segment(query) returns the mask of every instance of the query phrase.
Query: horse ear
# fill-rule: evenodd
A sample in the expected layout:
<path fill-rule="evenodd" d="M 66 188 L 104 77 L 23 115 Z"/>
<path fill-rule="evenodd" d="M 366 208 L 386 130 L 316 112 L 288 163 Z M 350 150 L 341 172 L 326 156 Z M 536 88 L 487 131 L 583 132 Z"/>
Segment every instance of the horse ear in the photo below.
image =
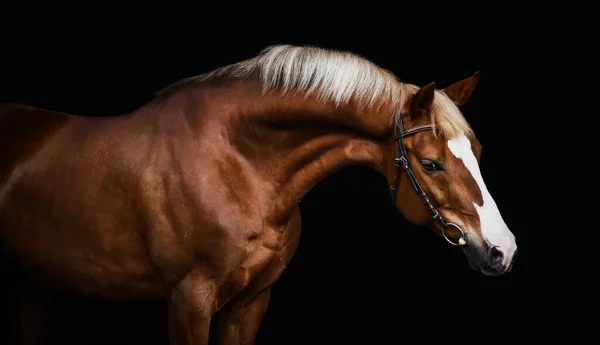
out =
<path fill-rule="evenodd" d="M 478 70 L 474 75 L 468 78 L 464 79 L 449 86 L 442 91 L 458 106 L 461 106 L 465 104 L 470 97 L 477 84 L 479 80 L 480 73 Z"/>
<path fill-rule="evenodd" d="M 435 94 L 435 81 L 426 85 L 419 89 L 411 99 L 410 108 L 410 112 L 413 116 L 417 116 L 421 114 L 426 113 L 430 108 L 433 102 Z"/>

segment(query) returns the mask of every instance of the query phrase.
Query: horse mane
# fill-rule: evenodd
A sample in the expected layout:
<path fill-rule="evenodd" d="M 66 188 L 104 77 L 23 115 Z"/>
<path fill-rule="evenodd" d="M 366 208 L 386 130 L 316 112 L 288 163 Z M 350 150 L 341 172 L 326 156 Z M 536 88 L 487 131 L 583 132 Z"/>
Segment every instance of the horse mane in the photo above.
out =
<path fill-rule="evenodd" d="M 219 68 L 207 73 L 183 79 L 159 91 L 157 95 L 182 87 L 207 81 L 225 78 L 243 79 L 258 74 L 262 83 L 263 91 L 278 90 L 284 94 L 288 92 L 298 92 L 307 95 L 314 94 L 323 101 L 333 103 L 337 106 L 347 104 L 351 101 L 359 108 L 378 106 L 388 101 L 394 109 L 400 109 L 406 98 L 418 90 L 417 86 L 403 83 L 392 73 L 359 55 L 348 52 L 311 46 L 275 45 L 264 49 L 255 57 Z M 449 138 L 461 133 L 472 134 L 470 127 L 454 103 L 443 92 L 437 91 L 431 116 L 432 124 L 436 126 L 440 134 Z"/>

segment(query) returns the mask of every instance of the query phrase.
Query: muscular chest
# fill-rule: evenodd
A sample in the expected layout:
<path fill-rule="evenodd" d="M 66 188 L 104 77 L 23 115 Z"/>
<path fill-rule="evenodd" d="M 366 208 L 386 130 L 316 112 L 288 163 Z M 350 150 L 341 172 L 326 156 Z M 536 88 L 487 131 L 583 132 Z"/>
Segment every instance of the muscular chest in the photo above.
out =
<path fill-rule="evenodd" d="M 289 222 L 282 227 L 266 229 L 261 234 L 257 234 L 253 244 L 249 248 L 245 257 L 238 266 L 234 268 L 224 281 L 219 296 L 219 305 L 223 305 L 232 298 L 242 299 L 249 298 L 272 284 L 278 279 L 296 251 L 301 233 L 301 227 L 299 211 L 297 211 Z"/>

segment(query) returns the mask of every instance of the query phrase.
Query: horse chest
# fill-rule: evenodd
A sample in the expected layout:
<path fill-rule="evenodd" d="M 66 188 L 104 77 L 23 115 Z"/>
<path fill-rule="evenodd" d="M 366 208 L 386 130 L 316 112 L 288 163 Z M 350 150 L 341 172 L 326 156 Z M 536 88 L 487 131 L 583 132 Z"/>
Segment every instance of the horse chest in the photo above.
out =
<path fill-rule="evenodd" d="M 231 299 L 246 300 L 251 298 L 264 289 L 272 285 L 279 278 L 294 254 L 299 242 L 301 226 L 300 221 L 299 211 L 296 211 L 290 221 L 284 226 L 280 228 L 266 229 L 257 237 L 253 247 L 239 266 L 233 270 L 223 284 L 218 299 L 218 305 L 221 306 Z"/>

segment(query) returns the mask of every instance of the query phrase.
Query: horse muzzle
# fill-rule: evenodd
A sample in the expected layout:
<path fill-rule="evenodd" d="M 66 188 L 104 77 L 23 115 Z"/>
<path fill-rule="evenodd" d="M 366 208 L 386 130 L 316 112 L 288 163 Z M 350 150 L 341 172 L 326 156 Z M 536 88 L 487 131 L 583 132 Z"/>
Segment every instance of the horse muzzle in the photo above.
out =
<path fill-rule="evenodd" d="M 488 276 L 498 276 L 510 272 L 514 263 L 514 262 L 517 251 L 516 248 L 513 253 L 506 253 L 498 246 L 491 245 L 487 242 L 483 245 L 472 243 L 467 238 L 467 245 L 461 246 L 470 266 L 473 270 L 478 271 Z M 506 256 L 510 254 L 510 258 Z"/>

